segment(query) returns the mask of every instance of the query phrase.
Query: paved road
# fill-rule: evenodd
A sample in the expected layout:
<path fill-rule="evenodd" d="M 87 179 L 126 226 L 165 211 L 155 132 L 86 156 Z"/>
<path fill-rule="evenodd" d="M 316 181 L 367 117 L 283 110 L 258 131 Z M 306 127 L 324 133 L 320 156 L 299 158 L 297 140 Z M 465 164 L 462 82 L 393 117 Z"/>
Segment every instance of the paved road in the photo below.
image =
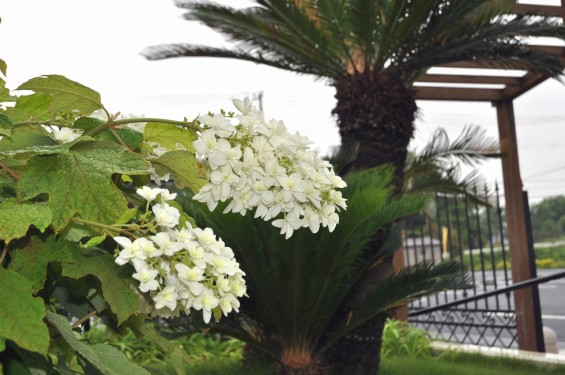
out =
<path fill-rule="evenodd" d="M 556 331 L 559 343 L 559 347 L 561 350 L 565 350 L 565 279 L 558 279 L 539 286 L 542 315 L 543 324 L 551 328 Z M 563 271 L 563 269 L 554 269 L 552 270 L 538 270 L 538 276 L 546 276 L 559 271 Z"/>
<path fill-rule="evenodd" d="M 556 332 L 558 339 L 558 345 L 560 350 L 565 350 L 565 278 L 539 285 L 541 307 L 542 311 L 542 320 L 544 325 L 550 327 Z M 495 289 L 495 282 L 499 288 L 507 284 L 502 271 L 488 273 L 484 279 L 482 275 L 475 274 L 475 282 L 477 290 L 477 294 Z M 466 293 L 462 291 L 450 291 L 441 294 L 437 297 L 425 298 L 415 302 L 415 305 L 423 308 L 445 302 L 463 298 Z M 470 304 L 481 309 L 485 308 L 488 310 L 503 310 L 508 309 L 508 301 L 512 301 L 502 294 L 498 299 L 493 297 Z M 546 276 L 557 272 L 564 271 L 564 269 L 551 269 L 549 270 L 538 270 L 538 277 Z M 471 330 L 471 335 L 477 332 L 479 330 Z M 491 334 L 487 331 L 484 336 L 488 336 Z M 508 280 L 508 284 L 511 284 L 511 280 Z M 467 295 L 473 295 L 472 292 Z"/>

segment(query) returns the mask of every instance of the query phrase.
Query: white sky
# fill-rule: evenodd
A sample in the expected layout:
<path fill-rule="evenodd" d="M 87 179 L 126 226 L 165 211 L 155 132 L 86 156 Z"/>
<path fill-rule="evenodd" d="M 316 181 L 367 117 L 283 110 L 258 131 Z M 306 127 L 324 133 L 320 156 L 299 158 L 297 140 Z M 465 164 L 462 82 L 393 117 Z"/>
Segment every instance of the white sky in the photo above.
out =
<path fill-rule="evenodd" d="M 335 104 L 334 89 L 322 81 L 315 81 L 310 77 L 230 59 L 182 58 L 148 62 L 138 53 L 145 47 L 156 44 L 184 42 L 221 45 L 222 37 L 205 27 L 181 18 L 183 10 L 175 7 L 173 0 L 0 0 L 0 57 L 8 63 L 8 87 L 13 89 L 30 78 L 45 74 L 61 74 L 101 92 L 103 102 L 110 111 L 176 119 L 192 118 L 201 113 L 231 108 L 231 98 L 252 97 L 262 91 L 264 110 L 267 118 L 283 119 L 291 131 L 299 131 L 315 142 L 315 147 L 324 155 L 330 147 L 339 143 L 339 137 L 331 111 Z M 533 202 L 548 196 L 565 194 L 565 86 L 555 81 L 547 81 L 514 101 L 522 178 Z M 496 113 L 489 103 L 418 102 L 421 110 L 413 146 L 421 146 L 438 126 L 445 127 L 454 138 L 466 124 L 482 125 L 490 135 L 497 137 Z M 502 180 L 500 161 L 490 161 L 480 168 L 488 183 Z M 241 0 L 220 1 L 233 6 L 249 3 Z M 560 0 L 546 1 L 529 1 L 559 6 Z"/>

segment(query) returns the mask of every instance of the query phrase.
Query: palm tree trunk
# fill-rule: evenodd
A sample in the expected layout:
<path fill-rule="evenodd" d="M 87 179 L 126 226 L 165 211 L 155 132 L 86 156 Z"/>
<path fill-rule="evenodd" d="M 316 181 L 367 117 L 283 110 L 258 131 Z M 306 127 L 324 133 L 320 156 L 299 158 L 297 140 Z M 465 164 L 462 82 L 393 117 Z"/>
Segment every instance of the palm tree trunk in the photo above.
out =
<path fill-rule="evenodd" d="M 414 120 L 417 108 L 413 90 L 398 78 L 377 74 L 366 69 L 365 73 L 352 75 L 347 74 L 335 79 L 335 83 L 337 104 L 332 113 L 336 115 L 343 146 L 354 146 L 357 151 L 357 158 L 354 163 L 353 169 L 363 169 L 389 163 L 395 166 L 396 170 L 395 188 L 399 191 L 402 186 L 404 165 L 408 151 L 408 145 L 414 133 Z"/>
<path fill-rule="evenodd" d="M 406 86 L 400 79 L 366 70 L 363 74 L 339 76 L 335 81 L 337 105 L 333 111 L 336 115 L 343 145 L 347 147 L 354 147 L 358 156 L 351 166 L 352 169 L 362 169 L 390 163 L 395 168 L 394 191 L 397 195 L 402 191 L 404 170 L 408 146 L 414 131 L 414 121 L 417 108 L 412 89 Z M 358 328 L 340 340 L 328 357 L 328 362 L 336 374 L 345 373 L 376 374 L 380 363 L 380 352 L 382 344 L 382 333 L 386 316 L 382 316 Z M 345 303 L 334 322 L 337 324 L 342 321 L 362 303 L 363 297 L 380 280 L 392 272 L 392 257 L 373 268 L 359 286 L 357 294 L 350 300 Z M 376 233 L 373 244 L 379 244 L 383 239 Z"/>

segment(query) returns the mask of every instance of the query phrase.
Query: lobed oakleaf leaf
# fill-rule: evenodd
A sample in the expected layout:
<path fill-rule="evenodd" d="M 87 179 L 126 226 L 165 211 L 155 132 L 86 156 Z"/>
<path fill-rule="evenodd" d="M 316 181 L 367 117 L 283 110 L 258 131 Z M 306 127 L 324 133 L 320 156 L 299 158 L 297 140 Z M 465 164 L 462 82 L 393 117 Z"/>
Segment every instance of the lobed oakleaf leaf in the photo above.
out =
<path fill-rule="evenodd" d="M 194 153 L 187 151 L 182 151 L 178 150 L 165 153 L 156 159 L 152 159 L 151 162 L 155 170 L 157 175 L 163 175 L 169 172 L 173 174 L 174 182 L 177 187 L 181 189 L 187 187 L 196 193 L 208 182 L 205 171 L 201 164 L 196 159 Z"/>
<path fill-rule="evenodd" d="M 34 298 L 31 292 L 32 286 L 31 282 L 21 275 L 15 272 L 0 267 L 0 302 L 0 337 L 12 341 L 21 348 L 27 350 L 43 354 L 47 354 L 50 339 L 47 327 L 43 321 L 46 313 L 44 303 L 41 298 Z"/>
<path fill-rule="evenodd" d="M 12 122 L 8 116 L 2 113 L 0 113 L 0 135 L 11 136 L 12 128 Z"/>
<path fill-rule="evenodd" d="M 70 249 L 65 241 L 56 241 L 53 236 L 44 241 L 36 236 L 32 236 L 26 245 L 11 252 L 12 258 L 9 269 L 18 273 L 27 279 L 33 284 L 31 289 L 34 295 L 43 288 L 47 276 L 48 268 L 48 264 L 54 262 L 64 262 L 70 259 Z"/>
<path fill-rule="evenodd" d="M 4 79 L 0 78 L 0 103 L 7 102 L 13 102 L 17 99 L 16 98 L 10 94 L 10 90 L 5 86 L 6 83 Z"/>
<path fill-rule="evenodd" d="M 144 128 L 144 139 L 149 142 L 154 142 L 159 144 L 169 150 L 177 150 L 177 144 L 182 145 L 186 150 L 194 152 L 193 142 L 198 138 L 197 134 L 192 130 L 184 128 L 180 128 L 171 124 L 148 122 Z"/>
<path fill-rule="evenodd" d="M 34 78 L 19 86 L 17 90 L 32 90 L 36 92 L 46 93 L 52 95 L 52 100 L 50 108 L 51 113 L 78 111 L 78 114 L 89 114 L 103 107 L 99 93 L 81 84 L 60 75 L 46 75 Z"/>
<path fill-rule="evenodd" d="M 0 72 L 5 76 L 7 76 L 7 66 L 6 62 L 2 59 L 0 59 Z"/>
<path fill-rule="evenodd" d="M 87 249 L 80 248 L 78 244 L 72 243 L 68 246 L 72 246 L 71 259 L 65 262 L 62 269 L 62 276 L 74 279 L 79 279 L 86 276 L 91 275 L 95 277 L 100 281 L 102 293 L 105 299 L 112 311 L 116 316 L 118 325 L 122 323 L 132 315 L 140 312 L 141 307 L 144 303 L 143 298 L 134 285 L 129 271 L 115 264 L 113 256 L 109 254 L 103 254 L 97 253 L 94 255 Z"/>
<path fill-rule="evenodd" d="M 48 121 L 51 117 L 50 108 L 52 101 L 51 95 L 44 93 L 35 93 L 35 94 L 17 97 L 15 107 L 8 107 L 5 112 L 12 120 L 14 122 L 41 121 Z"/>
<path fill-rule="evenodd" d="M 119 136 L 122 141 L 131 148 L 137 150 L 140 146 L 143 139 L 143 135 L 141 132 L 128 128 L 122 128 L 118 129 L 115 129 L 115 133 Z M 82 117 L 77 120 L 73 123 L 74 128 L 84 130 L 85 134 L 89 131 L 105 123 L 105 121 L 96 118 Z M 114 135 L 108 130 L 104 130 L 94 135 L 94 138 L 118 143 L 118 141 Z"/>
<path fill-rule="evenodd" d="M 57 144 L 55 140 L 48 135 L 46 131 L 42 127 L 35 125 L 31 126 L 16 126 L 12 128 L 11 135 L 10 137 L 3 137 L 0 141 L 0 152 L 16 151 L 33 147 L 48 146 L 52 146 Z"/>
<path fill-rule="evenodd" d="M 150 375 L 148 371 L 134 363 L 128 361 L 127 357 L 118 349 L 106 344 L 96 344 L 92 345 L 80 340 L 75 336 L 75 332 L 72 330 L 70 322 L 64 317 L 58 314 L 51 312 L 47 312 L 47 320 L 61 335 L 83 360 L 87 362 L 97 369 L 101 374 L 112 375 Z"/>
<path fill-rule="evenodd" d="M 76 144 L 81 142 L 94 140 L 93 138 L 85 136 L 81 136 L 76 139 L 70 142 L 59 144 L 30 146 L 16 150 L 12 150 L 0 151 L 0 155 L 3 155 L 9 157 L 23 156 L 28 158 L 35 155 L 63 154 L 68 154 L 70 153 L 69 149 Z"/>
<path fill-rule="evenodd" d="M 52 212 L 53 218 L 52 225 L 57 232 L 61 231 L 69 222 L 74 215 L 80 215 L 83 219 L 105 224 L 113 224 L 119 219 L 124 211 L 128 209 L 126 200 L 121 192 L 112 182 L 111 177 L 113 173 L 133 175 L 148 173 L 148 164 L 141 155 L 132 152 L 114 143 L 94 141 L 87 141 L 71 146 L 69 154 L 58 154 L 32 157 L 27 164 L 27 171 L 22 177 L 18 185 L 18 195 L 23 198 L 32 198 L 42 194 L 49 194 L 48 205 Z"/>
<path fill-rule="evenodd" d="M 5 201 L 0 204 L 0 238 L 8 242 L 16 238 L 24 237 L 30 226 L 34 226 L 42 232 L 49 226 L 52 220 L 51 210 L 45 204 L 39 203 L 19 203 L 12 201 Z"/>

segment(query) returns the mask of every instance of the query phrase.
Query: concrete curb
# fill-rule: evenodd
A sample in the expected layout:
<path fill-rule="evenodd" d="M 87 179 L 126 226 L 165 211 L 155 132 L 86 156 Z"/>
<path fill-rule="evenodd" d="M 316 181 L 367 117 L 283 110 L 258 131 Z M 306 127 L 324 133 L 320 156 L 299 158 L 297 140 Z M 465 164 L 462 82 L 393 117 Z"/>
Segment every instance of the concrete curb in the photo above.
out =
<path fill-rule="evenodd" d="M 554 364 L 565 365 L 565 354 L 541 353 L 514 349 L 494 348 L 482 346 L 463 344 L 458 344 L 435 341 L 432 344 L 432 348 L 439 351 L 452 350 L 468 353 L 477 353 L 488 356 L 513 358 L 535 362 L 542 364 Z"/>

